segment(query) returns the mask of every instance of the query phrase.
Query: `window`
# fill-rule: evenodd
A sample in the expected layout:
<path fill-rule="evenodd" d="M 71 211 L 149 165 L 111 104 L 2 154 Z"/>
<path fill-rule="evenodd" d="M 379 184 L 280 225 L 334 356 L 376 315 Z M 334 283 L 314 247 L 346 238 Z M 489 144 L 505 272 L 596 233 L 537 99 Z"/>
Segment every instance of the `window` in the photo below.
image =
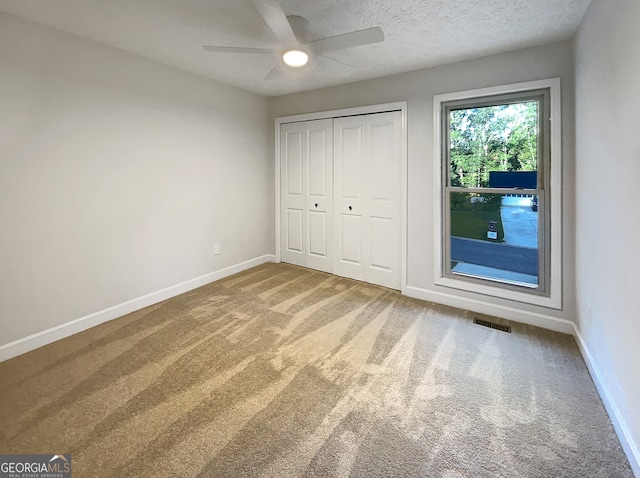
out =
<path fill-rule="evenodd" d="M 559 80 L 545 80 L 536 82 L 438 96 L 434 97 L 437 169 L 436 173 L 436 284 L 552 307 L 560 308 L 560 183 Z"/>

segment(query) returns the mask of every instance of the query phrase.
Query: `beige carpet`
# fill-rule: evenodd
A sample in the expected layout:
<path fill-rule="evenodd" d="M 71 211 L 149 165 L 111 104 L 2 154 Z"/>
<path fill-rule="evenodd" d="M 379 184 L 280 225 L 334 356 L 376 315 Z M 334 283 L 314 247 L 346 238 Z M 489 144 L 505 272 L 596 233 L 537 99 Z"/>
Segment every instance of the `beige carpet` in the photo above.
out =
<path fill-rule="evenodd" d="M 470 313 L 403 297 L 394 291 L 288 265 L 267 264 L 150 307 L 0 364 L 0 453 L 73 453 L 74 477 L 334 477 L 633 477 L 629 466 L 572 337 L 514 323 L 510 334 L 473 324 Z"/>

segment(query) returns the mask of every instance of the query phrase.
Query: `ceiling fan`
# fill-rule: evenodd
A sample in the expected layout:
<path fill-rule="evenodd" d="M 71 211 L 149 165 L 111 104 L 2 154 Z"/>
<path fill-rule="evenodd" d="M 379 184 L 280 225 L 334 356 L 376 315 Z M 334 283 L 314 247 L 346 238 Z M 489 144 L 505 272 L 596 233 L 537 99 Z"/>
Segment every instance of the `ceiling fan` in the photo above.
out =
<path fill-rule="evenodd" d="M 203 45 L 203 49 L 208 52 L 229 53 L 258 53 L 279 54 L 282 60 L 266 75 L 265 79 L 278 79 L 292 70 L 300 69 L 309 63 L 312 68 L 322 68 L 346 76 L 354 72 L 355 67 L 321 54 L 328 50 L 338 49 L 371 44 L 384 41 L 384 34 L 381 28 L 377 27 L 354 31 L 330 37 L 307 43 L 301 42 L 299 38 L 304 39 L 304 35 L 308 21 L 300 16 L 286 16 L 279 3 L 275 0 L 251 0 L 282 45 L 282 49 Z"/>

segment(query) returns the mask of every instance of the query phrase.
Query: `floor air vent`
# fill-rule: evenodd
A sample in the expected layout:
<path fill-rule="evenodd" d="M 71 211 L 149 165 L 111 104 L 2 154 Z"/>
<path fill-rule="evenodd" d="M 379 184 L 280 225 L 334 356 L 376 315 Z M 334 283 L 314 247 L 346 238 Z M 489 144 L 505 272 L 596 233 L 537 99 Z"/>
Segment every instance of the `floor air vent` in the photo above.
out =
<path fill-rule="evenodd" d="M 474 318 L 474 323 L 482 326 L 498 330 L 509 333 L 511 333 L 511 327 L 483 320 L 476 318 Z"/>

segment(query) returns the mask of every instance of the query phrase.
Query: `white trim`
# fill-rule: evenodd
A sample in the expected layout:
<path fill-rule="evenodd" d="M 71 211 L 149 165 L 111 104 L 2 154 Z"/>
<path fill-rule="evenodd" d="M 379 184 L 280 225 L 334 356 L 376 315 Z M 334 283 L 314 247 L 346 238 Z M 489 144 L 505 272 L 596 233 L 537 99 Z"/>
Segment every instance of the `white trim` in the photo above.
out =
<path fill-rule="evenodd" d="M 640 449 L 634 440 L 619 409 L 616 404 L 613 396 L 602 377 L 598 367 L 583 338 L 578 327 L 574 323 L 574 334 L 581 353 L 594 383 L 616 432 L 617 436 L 626 455 L 635 476 L 640 478 Z"/>
<path fill-rule="evenodd" d="M 470 311 L 494 316 L 543 328 L 567 334 L 573 335 L 574 331 L 574 325 L 571 321 L 546 315 L 514 308 L 474 299 L 461 297 L 450 293 L 429 290 L 412 286 L 408 286 L 406 292 L 407 296 Z"/>
<path fill-rule="evenodd" d="M 401 293 L 405 293 L 407 286 L 407 280 L 408 260 L 407 256 L 408 242 L 408 134 L 407 111 L 407 103 L 403 101 L 401 111 L 401 120 L 402 124 L 401 128 L 402 140 L 402 157 L 401 174 L 402 178 L 401 191 L 401 283 Z"/>
<path fill-rule="evenodd" d="M 273 255 L 268 254 L 233 265 L 180 283 L 85 316 L 0 346 L 0 362 L 25 353 L 53 342 L 151 305 L 155 304 L 202 286 L 267 262 L 274 262 L 275 259 Z"/>
<path fill-rule="evenodd" d="M 308 113 L 279 117 L 275 119 L 277 130 L 281 123 L 286 123 L 306 121 L 321 119 L 325 119 L 348 116 L 371 114 L 399 110 L 406 111 L 407 101 L 396 102 L 348 108 Z"/>
<path fill-rule="evenodd" d="M 280 117 L 275 118 L 275 163 L 274 167 L 275 175 L 274 181 L 275 227 L 275 257 L 274 262 L 281 262 L 281 235 L 280 164 L 280 125 L 287 123 L 325 119 L 349 116 L 380 113 L 390 111 L 400 111 L 402 116 L 402 166 L 401 211 L 400 225 L 401 231 L 401 292 L 405 292 L 407 280 L 407 256 L 408 194 L 408 138 L 407 115 L 407 101 L 397 102 L 325 111 Z"/>
<path fill-rule="evenodd" d="M 275 161 L 274 169 L 275 173 L 274 184 L 275 223 L 275 262 L 280 264 L 282 255 L 281 234 L 281 183 L 280 178 L 281 174 L 280 167 L 281 160 L 280 155 L 280 150 L 281 146 L 280 142 L 281 128 L 281 123 L 277 117 L 275 123 Z"/>
<path fill-rule="evenodd" d="M 561 103 L 560 78 L 547 79 L 438 95 L 434 95 L 433 109 L 434 119 L 434 148 L 433 152 L 434 180 L 434 280 L 436 285 L 537 305 L 562 310 L 562 156 Z M 442 199 L 441 149 L 442 145 L 441 124 L 441 102 L 466 99 L 500 94 L 530 91 L 543 88 L 550 88 L 551 128 L 550 136 L 551 156 L 549 193 L 551 205 L 551 248 L 549 297 L 542 296 L 471 282 L 443 277 L 442 270 L 442 219 L 441 215 Z"/>

